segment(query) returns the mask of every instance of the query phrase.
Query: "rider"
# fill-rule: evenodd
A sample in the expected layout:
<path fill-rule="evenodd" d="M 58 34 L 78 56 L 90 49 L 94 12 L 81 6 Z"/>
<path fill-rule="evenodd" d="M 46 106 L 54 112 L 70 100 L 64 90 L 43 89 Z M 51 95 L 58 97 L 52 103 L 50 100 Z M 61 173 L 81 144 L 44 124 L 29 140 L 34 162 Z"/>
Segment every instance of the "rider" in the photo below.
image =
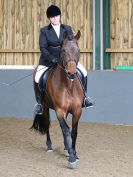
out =
<path fill-rule="evenodd" d="M 67 33 L 70 38 L 73 37 L 73 33 L 71 27 L 67 25 L 61 24 L 61 11 L 58 6 L 52 5 L 48 7 L 46 13 L 48 20 L 49 18 L 50 23 L 49 25 L 42 28 L 41 27 L 40 33 L 39 42 L 41 54 L 40 58 L 39 63 L 35 77 L 35 82 L 38 83 L 41 76 L 48 68 L 56 64 L 58 61 L 60 53 L 60 47 L 63 40 L 63 35 L 66 30 L 67 32 Z M 43 111 L 41 103 L 41 95 L 37 95 L 36 98 L 37 102 L 38 102 L 35 106 L 35 110 L 33 111 L 37 114 L 42 114 Z M 85 68 L 78 62 L 77 68 L 82 72 L 84 76 L 85 83 L 84 88 L 86 93 L 87 91 L 87 72 Z M 93 106 L 93 104 L 89 97 L 85 97 L 83 105 L 83 107 L 89 107 Z"/>

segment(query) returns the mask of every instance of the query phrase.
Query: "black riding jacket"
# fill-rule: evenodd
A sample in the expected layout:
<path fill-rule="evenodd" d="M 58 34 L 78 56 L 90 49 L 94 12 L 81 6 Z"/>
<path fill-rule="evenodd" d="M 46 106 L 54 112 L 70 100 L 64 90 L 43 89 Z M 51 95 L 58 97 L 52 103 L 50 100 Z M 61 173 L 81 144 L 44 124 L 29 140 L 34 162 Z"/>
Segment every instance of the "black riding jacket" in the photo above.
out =
<path fill-rule="evenodd" d="M 50 23 L 48 26 L 41 28 L 40 32 L 39 43 L 41 53 L 39 63 L 39 65 L 49 66 L 48 67 L 52 65 L 52 61 L 55 59 L 58 60 L 60 55 L 60 52 L 61 44 L 63 40 L 63 35 L 65 31 L 68 33 L 68 36 L 73 37 L 73 33 L 71 27 L 67 25 L 61 24 L 60 29 L 60 34 L 59 38 L 58 38 L 56 33 L 54 29 Z"/>

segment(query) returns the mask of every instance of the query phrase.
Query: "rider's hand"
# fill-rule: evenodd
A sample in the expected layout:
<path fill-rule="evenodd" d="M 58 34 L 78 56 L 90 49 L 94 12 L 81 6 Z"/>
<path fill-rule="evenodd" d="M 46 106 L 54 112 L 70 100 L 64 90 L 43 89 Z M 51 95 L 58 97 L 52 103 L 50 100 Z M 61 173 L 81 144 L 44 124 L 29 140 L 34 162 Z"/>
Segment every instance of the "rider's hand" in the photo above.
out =
<path fill-rule="evenodd" d="M 58 60 L 57 58 L 53 58 L 52 61 L 53 64 L 57 64 Z"/>
<path fill-rule="evenodd" d="M 46 56 L 48 63 L 49 61 L 49 66 L 53 66 L 57 64 L 58 63 L 58 59 L 53 56 L 54 55 L 49 54 Z"/>

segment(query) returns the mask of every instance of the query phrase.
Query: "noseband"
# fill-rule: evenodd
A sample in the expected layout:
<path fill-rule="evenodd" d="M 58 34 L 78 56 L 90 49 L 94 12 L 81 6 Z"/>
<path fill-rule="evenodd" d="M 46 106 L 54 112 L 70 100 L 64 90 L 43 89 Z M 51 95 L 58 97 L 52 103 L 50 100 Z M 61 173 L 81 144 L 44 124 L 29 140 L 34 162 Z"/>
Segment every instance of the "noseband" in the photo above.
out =
<path fill-rule="evenodd" d="M 68 72 L 66 72 L 66 74 L 67 78 L 71 80 L 72 81 L 76 78 L 77 74 L 77 72 L 76 72 L 73 74 L 72 74 Z"/>

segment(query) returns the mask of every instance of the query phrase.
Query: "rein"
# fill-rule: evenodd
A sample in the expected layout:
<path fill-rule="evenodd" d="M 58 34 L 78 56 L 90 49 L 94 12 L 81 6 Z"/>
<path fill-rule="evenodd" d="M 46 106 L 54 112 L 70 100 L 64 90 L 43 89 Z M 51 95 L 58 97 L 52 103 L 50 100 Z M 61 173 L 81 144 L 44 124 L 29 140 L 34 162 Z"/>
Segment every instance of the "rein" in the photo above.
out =
<path fill-rule="evenodd" d="M 18 79 L 13 81 L 13 82 L 10 83 L 0 82 L 0 86 L 10 86 L 14 85 L 23 80 L 33 75 L 34 73 L 33 72 L 29 74 Z"/>
<path fill-rule="evenodd" d="M 34 71 L 29 74 L 19 78 L 20 79 L 14 80 L 14 81 L 10 83 L 0 82 L 0 86 L 8 86 L 9 87 L 16 84 L 21 81 L 33 75 L 34 73 Z M 37 71 L 37 72 L 43 69 L 42 67 L 41 69 Z"/>

